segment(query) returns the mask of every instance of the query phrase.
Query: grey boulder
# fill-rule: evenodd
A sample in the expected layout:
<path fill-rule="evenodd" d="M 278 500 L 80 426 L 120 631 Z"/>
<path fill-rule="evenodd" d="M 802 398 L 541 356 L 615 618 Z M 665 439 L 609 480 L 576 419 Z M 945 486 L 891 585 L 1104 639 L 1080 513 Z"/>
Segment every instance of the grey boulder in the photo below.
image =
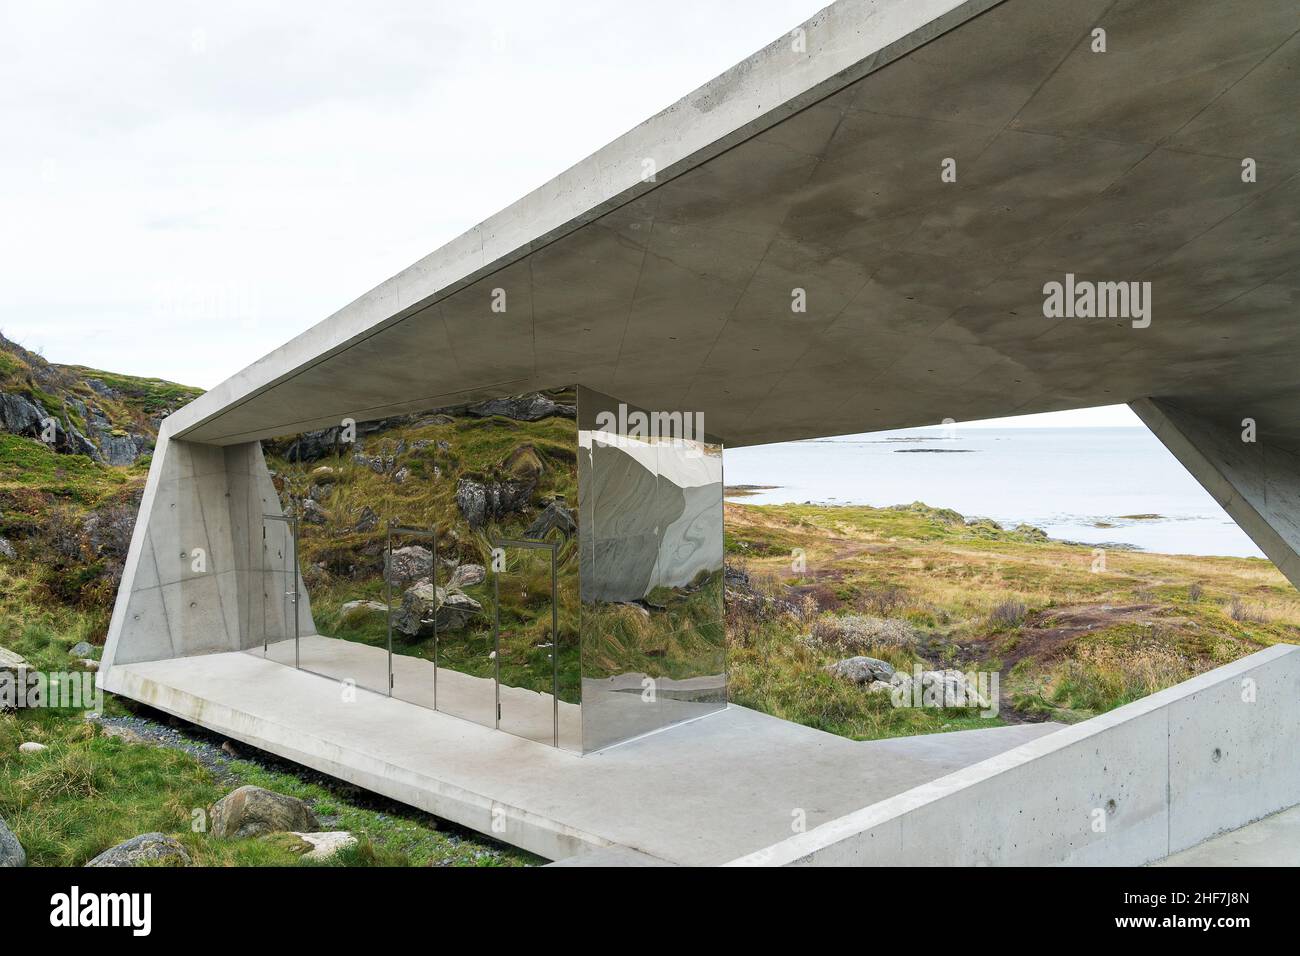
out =
<path fill-rule="evenodd" d="M 394 549 L 385 558 L 385 577 L 392 586 L 399 587 L 410 583 L 429 579 L 432 575 L 433 559 L 431 550 L 420 545 L 412 545 Z"/>
<path fill-rule="evenodd" d="M 369 506 L 364 506 L 355 525 L 353 530 L 360 533 L 367 533 L 376 530 L 379 525 L 379 515 Z"/>
<path fill-rule="evenodd" d="M 301 502 L 301 516 L 303 522 L 311 524 L 324 524 L 327 519 L 327 515 L 324 509 L 314 500 L 307 498 Z"/>
<path fill-rule="evenodd" d="M 889 682 L 894 674 L 894 668 L 885 661 L 865 656 L 858 656 L 837 661 L 823 669 L 835 676 L 860 685 L 869 685 L 876 681 Z"/>
<path fill-rule="evenodd" d="M 13 867 L 22 867 L 26 865 L 26 853 L 17 838 L 8 827 L 4 819 L 0 816 L 0 868 Z"/>
<path fill-rule="evenodd" d="M 211 807 L 212 834 L 220 838 L 253 836 L 281 831 L 317 831 L 319 826 L 314 814 L 304 801 L 255 786 L 248 785 L 237 788 Z"/>
<path fill-rule="evenodd" d="M 477 616 L 482 613 L 482 606 L 472 598 L 458 591 L 435 587 L 429 582 L 423 580 L 404 592 L 400 609 L 393 614 L 393 629 L 409 637 L 431 637 L 435 630 L 445 632 L 463 629 Z"/>
<path fill-rule="evenodd" d="M 459 565 L 453 569 L 447 586 L 449 590 L 457 590 L 476 585 L 481 583 L 485 580 L 486 574 L 485 568 L 481 565 L 469 563 Z"/>
<path fill-rule="evenodd" d="M 86 867 L 133 867 L 141 864 L 162 861 L 171 866 L 188 866 L 192 863 L 189 854 L 178 841 L 159 832 L 152 832 L 135 837 L 103 852 L 88 862 Z"/>
<path fill-rule="evenodd" d="M 489 521 L 511 513 L 520 511 L 527 507 L 536 484 L 533 480 L 491 482 L 474 480 L 470 478 L 460 478 L 457 485 L 456 498 L 458 507 L 472 529 L 480 529 Z"/>

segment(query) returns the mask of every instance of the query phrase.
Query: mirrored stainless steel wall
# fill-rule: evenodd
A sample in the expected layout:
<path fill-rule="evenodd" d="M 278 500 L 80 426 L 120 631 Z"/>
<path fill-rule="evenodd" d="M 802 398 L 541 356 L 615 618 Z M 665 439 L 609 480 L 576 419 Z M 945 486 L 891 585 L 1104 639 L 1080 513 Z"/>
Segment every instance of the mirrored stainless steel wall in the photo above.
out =
<path fill-rule="evenodd" d="M 722 445 L 701 432 L 692 414 L 648 414 L 588 388 L 578 388 L 578 411 L 583 750 L 591 751 L 718 710 L 726 706 L 726 673 L 723 597 L 723 498 Z"/>
<path fill-rule="evenodd" d="M 362 425 L 356 444 L 295 462 L 287 451 L 274 453 L 285 511 L 302 515 L 300 548 L 288 521 L 270 519 L 257 564 L 266 598 L 250 616 L 250 650 L 283 663 L 570 751 L 591 752 L 726 706 L 722 565 L 723 523 L 722 446 L 704 435 L 693 415 L 646 415 L 590 389 L 573 387 Z M 281 608 L 296 566 L 307 569 L 323 598 L 314 624 L 305 587 L 301 587 L 302 639 L 294 640 L 292 609 Z"/>

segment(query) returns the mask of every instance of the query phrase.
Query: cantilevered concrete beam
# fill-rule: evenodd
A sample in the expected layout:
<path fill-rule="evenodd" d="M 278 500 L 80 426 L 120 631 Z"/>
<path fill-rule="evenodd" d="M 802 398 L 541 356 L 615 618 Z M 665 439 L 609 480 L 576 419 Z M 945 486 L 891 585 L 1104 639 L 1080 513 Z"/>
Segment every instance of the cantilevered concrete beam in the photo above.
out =
<path fill-rule="evenodd" d="M 1258 434 L 1239 407 L 1227 408 L 1207 419 L 1159 399 L 1144 399 L 1132 402 L 1130 407 L 1295 586 L 1300 585 L 1300 456 L 1269 444 L 1268 439 Z"/>

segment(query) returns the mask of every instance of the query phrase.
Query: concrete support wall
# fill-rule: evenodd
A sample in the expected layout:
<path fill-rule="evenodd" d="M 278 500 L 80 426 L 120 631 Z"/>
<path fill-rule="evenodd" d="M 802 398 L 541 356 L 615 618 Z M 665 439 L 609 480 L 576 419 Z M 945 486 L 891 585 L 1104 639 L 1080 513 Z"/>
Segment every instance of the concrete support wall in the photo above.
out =
<path fill-rule="evenodd" d="M 106 673 L 114 664 L 173 658 L 261 646 L 264 633 L 274 639 L 293 635 L 292 616 L 285 620 L 284 573 L 267 572 L 264 568 L 289 565 L 266 551 L 262 515 L 283 513 L 258 442 L 221 447 L 171 439 L 165 427 L 157 443 L 114 610 L 101 666 Z M 299 576 L 299 626 L 303 634 L 314 633 L 309 601 Z"/>
<path fill-rule="evenodd" d="M 1159 399 L 1142 399 L 1129 406 L 1294 585 L 1300 585 L 1300 456 L 1270 445 L 1262 436 L 1251 442 L 1243 440 L 1243 413 L 1238 410 L 1208 421 Z"/>
<path fill-rule="evenodd" d="M 1064 729 L 734 861 L 732 865 L 1139 865 L 1156 860 L 1300 802 L 1300 646 L 1277 645 L 1104 715 Z"/>

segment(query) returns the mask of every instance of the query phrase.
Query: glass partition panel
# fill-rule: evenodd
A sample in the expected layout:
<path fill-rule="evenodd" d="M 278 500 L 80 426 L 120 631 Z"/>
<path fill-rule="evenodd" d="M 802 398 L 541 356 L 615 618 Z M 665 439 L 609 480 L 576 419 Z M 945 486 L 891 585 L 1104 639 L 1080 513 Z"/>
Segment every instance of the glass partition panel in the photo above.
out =
<path fill-rule="evenodd" d="M 295 667 L 299 666 L 299 628 L 298 607 L 300 596 L 298 565 L 298 531 L 296 518 L 265 514 L 262 518 L 262 535 L 261 558 L 258 574 L 261 586 L 260 616 L 254 615 L 254 623 L 260 623 L 262 653 L 266 658 Z"/>
<path fill-rule="evenodd" d="M 559 709 L 555 647 L 555 636 L 558 629 L 555 546 L 538 542 L 497 541 L 493 564 L 493 605 L 499 729 L 533 740 L 558 745 Z"/>
<path fill-rule="evenodd" d="M 391 696 L 434 709 L 437 699 L 437 655 L 440 621 L 445 615 L 445 592 L 439 579 L 437 529 L 389 524 L 384 551 L 387 667 Z"/>

